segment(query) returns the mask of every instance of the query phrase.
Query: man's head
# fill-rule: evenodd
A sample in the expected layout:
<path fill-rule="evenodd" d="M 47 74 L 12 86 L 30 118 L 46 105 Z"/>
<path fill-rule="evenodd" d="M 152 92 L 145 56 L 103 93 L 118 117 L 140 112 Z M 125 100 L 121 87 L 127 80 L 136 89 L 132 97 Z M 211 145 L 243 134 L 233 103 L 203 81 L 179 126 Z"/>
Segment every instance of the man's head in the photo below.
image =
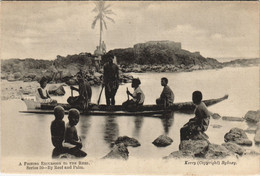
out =
<path fill-rule="evenodd" d="M 78 82 L 80 82 L 84 80 L 84 75 L 82 71 L 79 71 L 76 75 Z"/>
<path fill-rule="evenodd" d="M 54 109 L 54 115 L 56 120 L 62 120 L 64 116 L 65 112 L 64 113 L 64 108 L 63 107 L 59 105 L 60 106 L 56 106 Z"/>
<path fill-rule="evenodd" d="M 194 91 L 192 95 L 192 100 L 194 104 L 200 104 L 200 103 L 202 100 L 202 93 L 199 91 Z"/>
<path fill-rule="evenodd" d="M 48 81 L 46 77 L 42 77 L 40 81 L 41 82 L 39 82 L 41 87 L 44 88 L 46 87 Z"/>
<path fill-rule="evenodd" d="M 113 58 L 114 57 L 110 56 L 108 58 L 108 63 L 111 64 L 113 63 Z"/>
<path fill-rule="evenodd" d="M 80 112 L 76 109 L 75 108 L 71 108 L 73 109 L 70 109 L 68 114 L 69 124 L 73 126 L 77 125 L 77 124 L 79 121 Z"/>
<path fill-rule="evenodd" d="M 166 77 L 162 77 L 164 78 L 161 78 L 161 84 L 162 86 L 166 86 L 168 83 L 168 79 Z"/>
<path fill-rule="evenodd" d="M 133 78 L 132 81 L 132 87 L 135 88 L 133 87 L 138 87 L 141 83 L 142 82 L 138 79 L 140 78 Z"/>

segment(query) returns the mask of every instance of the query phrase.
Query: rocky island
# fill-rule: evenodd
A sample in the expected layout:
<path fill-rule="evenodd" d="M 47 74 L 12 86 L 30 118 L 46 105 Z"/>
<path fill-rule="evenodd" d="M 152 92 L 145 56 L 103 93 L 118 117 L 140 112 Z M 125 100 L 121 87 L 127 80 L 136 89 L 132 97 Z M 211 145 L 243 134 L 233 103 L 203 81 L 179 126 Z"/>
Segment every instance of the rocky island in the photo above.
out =
<path fill-rule="evenodd" d="M 86 52 L 78 54 L 63 56 L 57 55 L 55 59 L 51 60 L 44 60 L 29 58 L 23 59 L 15 58 L 1 61 L 1 79 L 11 81 L 35 82 L 39 81 L 42 76 L 44 76 L 48 79 L 50 83 L 65 83 L 68 85 L 72 85 L 76 84 L 76 73 L 80 70 L 88 71 L 88 81 L 93 86 L 102 84 L 102 66 L 106 61 L 108 57 L 113 56 L 120 68 L 120 82 L 123 83 L 131 82 L 132 76 L 126 73 L 134 72 L 138 73 L 149 72 L 190 72 L 195 70 L 218 69 L 225 67 L 236 66 L 251 66 L 258 65 L 260 62 L 259 58 L 247 60 L 243 59 L 222 63 L 215 59 L 211 58 L 206 58 L 201 55 L 200 52 L 192 52 L 182 49 L 181 43 L 170 41 L 151 41 L 149 42 L 136 44 L 132 48 L 116 49 L 111 50 L 102 56 L 101 62 L 97 66 L 96 56 L 90 53 Z M 12 90 L 19 89 L 24 89 L 21 85 L 16 88 Z M 8 89 L 4 87 L 3 90 Z"/>

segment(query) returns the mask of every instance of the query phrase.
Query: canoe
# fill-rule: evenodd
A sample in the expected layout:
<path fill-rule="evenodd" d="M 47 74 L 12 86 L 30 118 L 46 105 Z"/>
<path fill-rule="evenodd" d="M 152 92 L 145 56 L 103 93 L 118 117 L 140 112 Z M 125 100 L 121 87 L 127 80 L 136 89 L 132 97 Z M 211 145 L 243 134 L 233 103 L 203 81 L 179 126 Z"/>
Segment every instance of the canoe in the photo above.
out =
<path fill-rule="evenodd" d="M 82 114 L 91 115 L 135 115 L 133 116 L 140 115 L 146 115 L 161 114 L 165 112 L 172 112 L 170 111 L 185 113 L 193 113 L 195 106 L 192 102 L 184 102 L 180 103 L 175 103 L 171 106 L 164 108 L 163 106 L 153 105 L 144 105 L 137 108 L 133 110 L 127 110 L 122 107 L 122 105 L 111 105 L 113 106 L 101 105 L 91 104 L 87 112 L 80 111 Z M 59 103 L 54 105 L 52 104 L 47 104 L 35 102 L 33 99 L 23 99 L 27 107 L 27 111 L 19 111 L 22 113 L 27 113 L 48 114 L 53 114 L 53 110 L 55 106 L 60 105 L 65 108 L 65 113 L 67 113 L 69 109 L 73 108 L 77 108 L 78 107 L 73 107 L 68 104 Z M 220 98 L 204 100 L 203 102 L 207 105 L 205 106 L 210 106 L 218 103 L 228 98 L 228 95 L 226 95 Z"/>

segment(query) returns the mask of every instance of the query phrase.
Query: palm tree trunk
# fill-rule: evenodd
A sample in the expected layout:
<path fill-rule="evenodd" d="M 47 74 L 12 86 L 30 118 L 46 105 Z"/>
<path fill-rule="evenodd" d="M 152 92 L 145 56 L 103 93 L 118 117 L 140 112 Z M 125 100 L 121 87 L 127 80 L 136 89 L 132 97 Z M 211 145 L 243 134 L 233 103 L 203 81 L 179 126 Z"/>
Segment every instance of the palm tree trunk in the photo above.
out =
<path fill-rule="evenodd" d="M 101 47 L 102 37 L 102 29 L 103 31 L 102 26 L 103 28 L 102 23 L 102 17 L 100 20 L 100 36 L 99 47 L 100 53 L 102 51 Z"/>

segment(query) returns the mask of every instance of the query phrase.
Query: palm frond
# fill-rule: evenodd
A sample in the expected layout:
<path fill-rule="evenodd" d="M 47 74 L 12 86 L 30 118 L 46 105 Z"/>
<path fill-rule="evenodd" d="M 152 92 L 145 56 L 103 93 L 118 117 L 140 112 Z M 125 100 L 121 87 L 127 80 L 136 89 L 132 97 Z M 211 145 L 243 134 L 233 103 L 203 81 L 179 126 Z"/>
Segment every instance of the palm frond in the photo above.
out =
<path fill-rule="evenodd" d="M 97 21 L 99 19 L 99 15 L 97 15 L 94 19 L 94 20 L 91 27 L 93 28 L 91 29 L 94 29 Z"/>
<path fill-rule="evenodd" d="M 106 10 L 105 9 L 104 14 L 114 14 L 115 16 L 115 13 L 111 10 Z"/>
<path fill-rule="evenodd" d="M 104 11 L 108 9 L 110 6 L 111 8 L 111 4 L 109 4 L 103 8 Z"/>
<path fill-rule="evenodd" d="M 104 23 L 105 29 L 107 29 L 107 26 L 105 20 L 103 18 L 102 22 Z"/>
<path fill-rule="evenodd" d="M 98 12 L 99 6 L 98 2 L 94 2 L 95 6 L 95 8 L 91 11 L 95 12 Z"/>
<path fill-rule="evenodd" d="M 96 6 L 92 11 L 93 12 L 98 12 L 98 10 Z"/>
<path fill-rule="evenodd" d="M 105 17 L 112 22 L 115 23 L 114 19 L 112 19 L 112 18 L 107 16 L 106 14 Z"/>

